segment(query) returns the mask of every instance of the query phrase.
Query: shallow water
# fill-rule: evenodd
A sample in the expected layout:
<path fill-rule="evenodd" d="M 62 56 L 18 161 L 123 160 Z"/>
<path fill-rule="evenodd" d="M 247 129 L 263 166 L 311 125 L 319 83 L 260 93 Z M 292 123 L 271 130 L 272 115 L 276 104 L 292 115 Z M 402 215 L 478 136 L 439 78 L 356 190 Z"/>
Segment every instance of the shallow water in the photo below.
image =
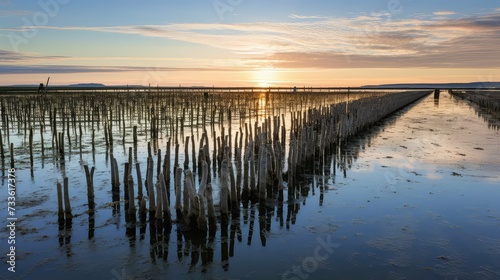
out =
<path fill-rule="evenodd" d="M 178 279 L 394 279 L 500 279 L 500 236 L 500 206 L 497 201 L 500 193 L 500 140 L 498 130 L 493 129 L 465 102 L 442 93 L 439 103 L 429 96 L 387 118 L 350 141 L 333 157 L 330 165 L 304 176 L 302 198 L 299 204 L 286 202 L 263 206 L 253 205 L 241 209 L 240 217 L 232 219 L 226 228 L 220 224 L 214 237 L 203 239 L 182 235 L 175 225 L 163 238 L 163 242 L 151 244 L 149 223 L 142 238 L 139 227 L 133 235 L 127 236 L 123 213 L 113 213 L 109 175 L 109 163 L 104 155 L 85 153 L 82 158 L 73 154 L 62 169 L 49 157 L 31 173 L 29 168 L 20 168 L 15 172 L 18 179 L 18 231 L 16 277 L 20 279 L 48 279 L 52 277 L 78 279 L 149 279 L 174 277 Z M 55 195 L 55 181 L 68 175 L 74 217 L 71 230 L 59 231 L 57 220 L 57 199 Z M 89 221 L 86 212 L 86 188 L 82 165 L 86 163 L 103 167 L 96 170 L 95 181 L 97 209 L 94 238 L 88 239 Z M 122 163 L 129 152 L 115 146 L 115 155 Z M 139 148 L 138 159 L 146 159 L 147 150 Z M 29 156 L 21 156 L 20 161 L 29 162 Z M 4 268 L 0 274 L 11 277 Z M 4 211 L 0 219 L 7 220 Z"/>

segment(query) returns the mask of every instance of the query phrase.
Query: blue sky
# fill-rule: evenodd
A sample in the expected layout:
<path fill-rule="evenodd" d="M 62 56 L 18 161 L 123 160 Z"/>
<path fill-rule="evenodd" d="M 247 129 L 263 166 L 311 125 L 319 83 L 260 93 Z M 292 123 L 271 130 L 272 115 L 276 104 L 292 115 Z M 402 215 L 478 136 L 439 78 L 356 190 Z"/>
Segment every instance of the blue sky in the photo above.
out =
<path fill-rule="evenodd" d="M 105 0 L 97 1 L 65 0 L 17 1 L 0 0 L 0 85 L 36 83 L 50 75 L 55 84 L 98 82 L 106 84 L 201 85 L 236 86 L 240 85 L 279 86 L 292 84 L 326 86 L 354 86 L 374 83 L 499 81 L 500 75 L 500 1 L 443 1 L 389 0 L 318 1 L 281 0 L 277 1 L 243 0 L 172 1 L 164 0 L 132 1 Z"/>

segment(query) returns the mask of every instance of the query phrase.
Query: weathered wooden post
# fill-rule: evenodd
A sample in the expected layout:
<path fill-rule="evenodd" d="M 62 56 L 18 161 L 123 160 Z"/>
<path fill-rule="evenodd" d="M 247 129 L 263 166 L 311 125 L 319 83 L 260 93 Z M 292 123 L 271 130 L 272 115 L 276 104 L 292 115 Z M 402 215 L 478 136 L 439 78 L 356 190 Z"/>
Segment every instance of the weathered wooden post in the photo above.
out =
<path fill-rule="evenodd" d="M 30 127 L 29 132 L 29 145 L 30 161 L 30 167 L 33 168 L 33 129 L 34 128 Z"/>
<path fill-rule="evenodd" d="M 161 191 L 162 207 L 164 224 L 165 228 L 169 228 L 172 226 L 172 222 L 170 210 L 170 205 L 169 200 L 167 194 L 167 189 L 166 182 L 165 182 L 163 174 L 160 174 L 159 179 L 159 183 Z"/>
<path fill-rule="evenodd" d="M 149 207 L 150 217 L 153 216 L 154 218 L 154 214 L 156 209 L 155 196 L 153 182 L 153 168 L 154 170 L 153 164 L 154 166 L 153 160 L 150 156 L 148 159 L 147 184 L 149 202 Z"/>
<path fill-rule="evenodd" d="M 0 128 L 0 150 L 1 158 L 4 159 L 5 157 L 4 153 L 3 140 L 1 130 Z M 43 144 L 43 141 L 42 142 Z"/>
<path fill-rule="evenodd" d="M 190 138 L 188 135 L 185 140 L 185 144 L 184 159 L 184 169 L 188 169 L 189 167 L 189 148 Z"/>
<path fill-rule="evenodd" d="M 71 221 L 73 216 L 72 213 L 69 195 L 68 188 L 68 177 L 65 177 L 63 181 L 64 181 L 64 193 L 65 219 Z"/>
<path fill-rule="evenodd" d="M 128 178 L 128 185 L 127 183 L 128 188 L 129 202 L 128 212 L 127 215 L 129 216 L 129 220 L 131 223 L 135 223 L 136 221 L 136 212 L 135 201 L 133 184 L 134 184 L 132 175 L 130 174 L 129 173 L 127 180 Z"/>
<path fill-rule="evenodd" d="M 57 189 L 58 207 L 58 219 L 59 223 L 60 223 L 64 222 L 65 216 L 65 214 L 63 208 L 63 202 L 62 187 L 60 183 L 61 182 L 57 182 Z"/>
<path fill-rule="evenodd" d="M 91 171 L 89 171 L 88 165 L 84 165 L 84 170 L 85 170 L 87 186 L 88 200 L 89 215 L 93 215 L 95 210 L 95 197 L 94 192 L 93 177 L 95 169 L 95 167 L 92 167 Z"/>
<path fill-rule="evenodd" d="M 182 220 L 183 216 L 182 202 L 181 178 L 182 172 L 182 168 L 178 167 L 175 169 L 174 176 L 174 185 L 176 201 L 175 202 L 176 216 L 178 221 Z"/>
<path fill-rule="evenodd" d="M 14 145 L 12 142 L 10 145 L 10 154 L 11 168 L 15 168 L 14 155 Z"/>
<path fill-rule="evenodd" d="M 214 205 L 213 201 L 212 188 L 211 183 L 208 183 L 205 188 L 205 196 L 207 199 L 207 209 L 209 221 L 209 225 L 211 229 L 215 228 L 216 224 L 216 217 Z"/>
<path fill-rule="evenodd" d="M 136 163 L 136 169 L 138 188 L 138 200 L 141 201 L 143 200 L 142 181 L 142 177 L 140 169 L 140 164 L 138 163 Z"/>
<path fill-rule="evenodd" d="M 228 164 L 226 160 L 223 160 L 222 162 L 220 178 L 220 207 L 221 213 L 223 216 L 223 218 L 227 219 L 228 212 L 229 208 L 228 206 L 229 186 L 229 175 Z"/>
<path fill-rule="evenodd" d="M 137 147 L 137 126 L 136 124 L 133 128 L 133 143 L 134 147 Z"/>

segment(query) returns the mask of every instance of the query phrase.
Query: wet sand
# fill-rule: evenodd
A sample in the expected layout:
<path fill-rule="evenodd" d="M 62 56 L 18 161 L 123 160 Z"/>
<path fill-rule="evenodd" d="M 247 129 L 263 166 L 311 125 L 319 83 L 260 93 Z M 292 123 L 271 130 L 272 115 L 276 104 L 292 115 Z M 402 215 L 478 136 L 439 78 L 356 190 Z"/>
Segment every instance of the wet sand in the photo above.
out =
<path fill-rule="evenodd" d="M 114 213 L 110 200 L 109 170 L 96 170 L 96 198 L 97 206 L 95 237 L 89 240 L 85 200 L 86 196 L 85 179 L 79 175 L 70 179 L 75 217 L 71 229 L 58 230 L 54 181 L 43 179 L 45 175 L 59 172 L 50 160 L 35 171 L 35 179 L 31 179 L 29 170 L 19 170 L 21 195 L 26 198 L 19 202 L 19 273 L 15 279 L 90 279 L 153 279 L 164 278 L 187 279 L 292 279 L 333 279 L 500 279 L 500 245 L 500 206 L 497 201 L 500 194 L 500 131 L 491 128 L 469 103 L 442 93 L 439 101 L 429 96 L 385 119 L 351 140 L 336 153 L 327 167 L 304 175 L 302 198 L 296 203 L 269 206 L 264 210 L 254 205 L 241 209 L 241 218 L 231 221 L 224 235 L 220 231 L 201 247 L 181 234 L 175 227 L 163 237 L 162 258 L 152 257 L 158 243 L 152 244 L 149 233 L 132 240 L 127 236 L 123 215 Z M 80 159 L 76 156 L 69 161 L 78 163 L 67 169 L 68 174 L 82 174 Z M 202 264 L 203 253 L 211 254 L 210 264 Z"/>

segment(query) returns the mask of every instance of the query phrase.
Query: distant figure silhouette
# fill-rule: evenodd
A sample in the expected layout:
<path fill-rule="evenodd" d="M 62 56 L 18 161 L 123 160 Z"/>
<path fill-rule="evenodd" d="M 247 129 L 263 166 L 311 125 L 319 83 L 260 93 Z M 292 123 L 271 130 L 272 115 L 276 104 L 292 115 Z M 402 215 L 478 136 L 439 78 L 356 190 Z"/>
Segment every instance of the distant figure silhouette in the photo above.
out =
<path fill-rule="evenodd" d="M 44 84 L 42 83 L 41 82 L 38 88 L 38 92 L 40 92 L 44 90 Z"/>

